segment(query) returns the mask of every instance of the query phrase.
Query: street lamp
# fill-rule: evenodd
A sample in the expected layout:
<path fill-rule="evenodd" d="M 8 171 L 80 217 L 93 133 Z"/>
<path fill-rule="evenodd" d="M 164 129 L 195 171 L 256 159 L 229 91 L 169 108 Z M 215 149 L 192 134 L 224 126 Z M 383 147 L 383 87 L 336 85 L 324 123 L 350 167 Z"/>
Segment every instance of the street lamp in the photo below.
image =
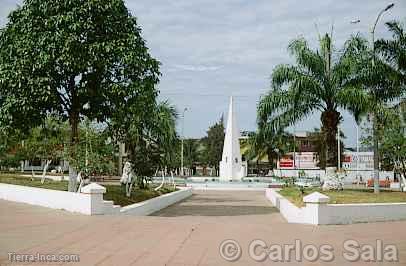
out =
<path fill-rule="evenodd" d="M 340 139 L 340 126 L 338 123 L 337 128 L 337 145 L 338 155 L 338 159 L 337 164 L 338 168 L 337 168 L 339 172 L 341 169 L 341 155 L 340 148 L 341 150 L 340 144 L 341 140 Z"/>
<path fill-rule="evenodd" d="M 376 114 L 372 114 L 373 130 L 374 153 L 374 191 L 375 193 L 379 193 L 379 153 L 378 155 L 379 149 L 379 145 L 377 133 L 377 119 Z M 375 30 L 380 18 L 383 14 L 385 12 L 389 10 L 394 7 L 394 3 L 391 3 L 379 12 L 374 24 L 371 28 L 371 37 L 372 41 L 371 45 L 372 51 L 372 66 L 374 69 L 375 65 L 375 43 L 374 45 L 375 39 Z M 356 23 L 360 22 L 360 20 L 355 20 L 357 21 L 352 21 L 351 23 L 355 22 Z"/>
<path fill-rule="evenodd" d="M 374 135 L 373 133 L 374 145 L 374 191 L 375 193 L 379 193 L 379 152 L 379 147 L 377 127 L 377 118 L 375 113 L 373 116 L 373 129 Z M 378 22 L 383 13 L 394 7 L 394 3 L 390 4 L 384 9 L 380 11 L 376 19 L 371 31 L 372 41 L 372 66 L 374 69 L 375 65 L 375 43 L 374 45 L 375 39 L 375 30 Z"/>
<path fill-rule="evenodd" d="M 374 46 L 375 35 L 374 37 L 376 27 L 379 20 L 383 13 L 394 7 L 394 3 L 391 3 L 384 9 L 380 11 L 371 30 L 372 42 L 373 61 L 372 62 L 374 67 L 375 61 L 375 44 Z"/>
<path fill-rule="evenodd" d="M 189 109 L 185 107 L 182 114 L 182 121 L 181 138 L 181 176 L 184 176 L 184 155 L 183 157 L 184 151 L 184 126 L 185 112 Z"/>

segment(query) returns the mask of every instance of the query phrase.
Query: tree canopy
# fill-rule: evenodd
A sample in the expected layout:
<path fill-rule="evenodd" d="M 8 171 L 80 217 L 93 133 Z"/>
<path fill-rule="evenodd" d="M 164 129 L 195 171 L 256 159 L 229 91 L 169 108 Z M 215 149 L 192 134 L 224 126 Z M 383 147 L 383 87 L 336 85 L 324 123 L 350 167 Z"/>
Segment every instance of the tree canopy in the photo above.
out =
<path fill-rule="evenodd" d="M 79 135 L 78 124 L 84 117 L 99 121 L 108 121 L 119 110 L 126 110 L 127 106 L 137 105 L 139 110 L 149 110 L 144 107 L 154 105 L 157 92 L 155 86 L 159 80 L 159 62 L 150 56 L 136 19 L 127 9 L 123 0 L 25 0 L 22 6 L 9 14 L 9 22 L 0 32 L 0 123 L 3 127 L 18 128 L 26 131 L 40 124 L 50 112 L 68 121 L 71 127 L 71 142 L 73 147 L 78 141 Z"/>
<path fill-rule="evenodd" d="M 312 50 L 305 39 L 301 38 L 292 41 L 287 49 L 294 56 L 296 64 L 292 65 L 282 64 L 275 67 L 272 74 L 270 92 L 260 100 L 258 107 L 258 124 L 261 131 L 275 133 L 303 119 L 317 111 L 321 111 L 321 129 L 326 136 L 327 158 L 327 166 L 336 166 L 337 158 L 337 147 L 336 143 L 337 127 L 342 120 L 339 108 L 351 108 L 359 105 L 359 89 L 349 82 L 354 73 L 352 57 L 353 42 L 347 42 L 341 51 L 335 51 L 331 37 L 326 33 L 319 41 L 319 49 Z"/>
<path fill-rule="evenodd" d="M 69 121 L 72 127 L 72 137 L 77 139 L 77 125 L 81 115 L 103 122 L 110 117 L 115 108 L 133 101 L 143 101 L 147 94 L 154 99 L 156 94 L 154 87 L 158 81 L 159 71 L 159 63 L 149 55 L 145 42 L 141 35 L 141 31 L 136 22 L 136 18 L 129 13 L 122 0 L 79 0 L 67 1 L 39 0 L 26 0 L 21 7 L 10 13 L 8 25 L 0 31 L 0 93 L 2 100 L 0 111 L 0 122 L 15 127 L 30 127 L 41 122 L 48 112 L 55 112 Z"/>
<path fill-rule="evenodd" d="M 206 157 L 204 158 L 207 164 L 215 168 L 217 172 L 219 166 L 219 162 L 221 161 L 223 146 L 224 144 L 225 132 L 223 120 L 223 116 L 221 119 L 209 128 L 207 132 L 207 136 L 202 140 L 205 145 L 205 151 Z"/>

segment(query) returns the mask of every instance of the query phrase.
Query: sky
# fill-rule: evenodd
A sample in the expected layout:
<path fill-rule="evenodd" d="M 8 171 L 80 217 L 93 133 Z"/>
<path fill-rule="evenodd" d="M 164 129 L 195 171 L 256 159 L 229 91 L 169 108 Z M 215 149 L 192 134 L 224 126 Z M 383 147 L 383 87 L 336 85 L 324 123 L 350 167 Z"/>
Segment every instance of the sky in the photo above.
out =
<path fill-rule="evenodd" d="M 138 18 L 138 23 L 152 55 L 162 63 L 161 69 L 162 75 L 159 87 L 161 100 L 168 100 L 176 106 L 181 118 L 183 110 L 187 108 L 184 119 L 184 136 L 196 138 L 204 136 L 209 126 L 217 122 L 223 113 L 226 117 L 229 99 L 233 94 L 238 123 L 240 130 L 256 130 L 256 108 L 260 97 L 269 90 L 271 73 L 276 65 L 284 63 L 294 63 L 293 59 L 286 50 L 290 41 L 298 37 L 305 37 L 313 47 L 317 47 L 318 33 L 332 32 L 336 48 L 340 49 L 347 38 L 358 32 L 369 38 L 370 29 L 378 13 L 390 3 L 395 3 L 394 8 L 385 13 L 376 28 L 376 38 L 390 37 L 383 22 L 395 19 L 406 23 L 406 0 L 387 1 L 379 0 L 239 0 L 127 0 L 126 4 L 132 14 Z M 346 146 L 355 146 L 356 125 L 352 116 L 343 110 L 344 120 L 341 127 L 346 137 L 345 141 Z M 0 0 L 0 28 L 7 24 L 7 14 L 23 1 L 19 0 Z M 311 130 L 315 127 L 320 127 L 320 113 L 315 113 L 296 125 L 296 130 Z M 178 129 L 181 133 L 182 119 L 178 119 Z M 360 23 L 353 24 L 349 22 L 360 19 Z"/>

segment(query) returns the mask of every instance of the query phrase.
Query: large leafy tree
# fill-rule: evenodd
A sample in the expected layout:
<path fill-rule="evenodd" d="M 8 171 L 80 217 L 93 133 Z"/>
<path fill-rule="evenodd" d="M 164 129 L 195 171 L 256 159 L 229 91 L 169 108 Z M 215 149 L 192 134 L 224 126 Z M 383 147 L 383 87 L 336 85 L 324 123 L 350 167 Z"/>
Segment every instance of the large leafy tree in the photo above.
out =
<path fill-rule="evenodd" d="M 380 143 L 379 148 L 379 156 L 381 160 L 381 167 L 386 170 L 394 170 L 406 177 L 406 138 L 405 134 L 406 130 L 406 102 L 404 101 L 396 105 L 389 108 L 385 108 L 380 110 L 377 131 Z M 374 140 L 373 131 L 372 127 L 365 127 L 366 136 L 363 137 L 364 144 L 371 146 Z"/>
<path fill-rule="evenodd" d="M 320 40 L 320 47 L 316 50 L 311 49 L 305 39 L 299 38 L 290 43 L 288 50 L 295 58 L 296 64 L 292 65 L 286 64 L 278 65 L 273 71 L 272 75 L 270 92 L 260 100 L 258 107 L 258 115 L 259 129 L 271 132 L 277 132 L 303 119 L 316 111 L 321 111 L 321 128 L 326 140 L 325 144 L 327 149 L 326 156 L 327 166 L 335 166 L 337 161 L 337 147 L 336 143 L 337 127 L 342 120 L 340 108 L 348 108 L 360 104 L 357 96 L 360 92 L 357 88 L 348 82 L 353 73 L 352 60 L 351 54 L 353 43 L 348 41 L 341 51 L 335 51 L 330 35 L 326 34 Z"/>
<path fill-rule="evenodd" d="M 21 148 L 21 141 L 22 136 L 18 132 L 14 132 L 11 134 L 2 128 L 0 128 L 0 170 L 3 170 L 3 168 L 11 167 L 14 168 L 19 166 L 20 162 L 23 158 L 22 154 L 19 152 Z"/>
<path fill-rule="evenodd" d="M 25 0 L 22 6 L 10 13 L 8 25 L 0 31 L 0 120 L 2 124 L 13 128 L 18 127 L 25 129 L 39 124 L 49 112 L 57 113 L 63 118 L 69 121 L 71 128 L 71 144 L 78 143 L 79 135 L 78 125 L 83 116 L 105 122 L 119 107 L 136 102 L 153 102 L 157 93 L 154 87 L 159 78 L 159 63 L 150 56 L 136 19 L 127 9 L 123 0 Z M 74 171 L 71 167 L 70 191 L 74 188 Z"/>
<path fill-rule="evenodd" d="M 42 182 L 44 182 L 46 173 L 50 164 L 53 162 L 64 158 L 64 150 L 67 137 L 66 136 L 66 124 L 62 123 L 57 117 L 50 116 L 45 119 L 43 124 L 30 130 L 29 134 L 23 139 L 19 152 L 25 160 L 30 160 L 32 165 L 34 160 L 42 160 L 45 162 L 43 170 Z"/>
<path fill-rule="evenodd" d="M 80 123 L 79 130 L 81 137 L 75 148 L 76 157 L 71 159 L 71 164 L 85 175 L 89 176 L 104 175 L 112 175 L 118 172 L 116 164 L 117 159 L 115 155 L 117 152 L 117 145 L 111 140 L 110 133 L 104 125 L 96 123 L 92 123 L 87 119 L 86 119 Z"/>
<path fill-rule="evenodd" d="M 207 164 L 215 168 L 217 175 L 219 167 L 219 163 L 221 160 L 223 147 L 224 143 L 225 133 L 223 118 L 222 118 L 209 128 L 207 132 L 207 136 L 203 138 L 203 142 L 205 147 L 205 155 L 206 155 L 204 159 Z"/>

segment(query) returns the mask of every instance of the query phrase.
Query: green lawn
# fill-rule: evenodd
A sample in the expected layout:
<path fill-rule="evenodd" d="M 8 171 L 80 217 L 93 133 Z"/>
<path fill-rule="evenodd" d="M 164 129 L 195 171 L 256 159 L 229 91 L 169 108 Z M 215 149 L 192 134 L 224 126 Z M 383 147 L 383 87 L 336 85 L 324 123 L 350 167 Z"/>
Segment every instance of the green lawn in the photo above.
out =
<path fill-rule="evenodd" d="M 330 203 L 335 204 L 358 203 L 379 203 L 402 202 L 406 202 L 406 193 L 402 192 L 390 191 L 382 191 L 378 194 L 376 194 L 371 190 L 366 190 L 346 189 L 342 191 L 321 191 L 321 189 L 313 188 L 308 188 L 304 190 L 303 196 L 301 192 L 297 187 L 287 187 L 278 192 L 285 197 L 297 206 L 301 207 L 304 206 L 303 197 L 313 192 L 317 191 L 326 195 L 330 197 Z"/>
<path fill-rule="evenodd" d="M 116 185 L 102 185 L 106 187 L 106 192 L 104 195 L 104 200 L 113 200 L 116 205 L 124 206 L 143 201 L 168 193 L 175 191 L 174 187 L 164 187 L 158 191 L 155 191 L 152 187 L 148 189 L 139 189 L 138 187 L 134 187 L 130 198 L 126 197 L 125 194 L 124 186 Z M 41 184 L 40 179 L 36 179 L 33 181 L 27 177 L 21 177 L 16 175 L 6 174 L 2 174 L 0 177 L 0 183 L 4 183 L 18 185 L 28 186 L 49 189 L 59 190 L 63 191 L 67 191 L 68 187 L 68 181 L 54 181 L 46 179 L 44 184 Z"/>

